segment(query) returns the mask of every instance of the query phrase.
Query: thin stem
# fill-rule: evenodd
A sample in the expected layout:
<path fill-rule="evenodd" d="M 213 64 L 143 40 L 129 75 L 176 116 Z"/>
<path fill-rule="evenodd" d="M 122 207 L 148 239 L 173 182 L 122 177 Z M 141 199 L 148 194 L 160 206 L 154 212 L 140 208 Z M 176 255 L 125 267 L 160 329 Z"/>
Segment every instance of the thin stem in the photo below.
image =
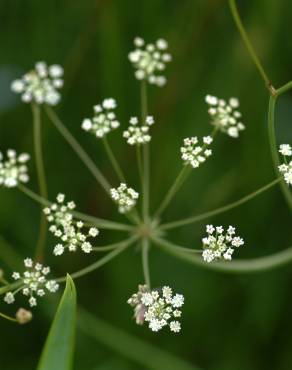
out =
<path fill-rule="evenodd" d="M 136 155 L 138 167 L 138 168 L 139 173 L 142 189 L 144 185 L 143 174 L 143 168 L 141 152 L 141 147 L 142 146 L 138 145 L 136 147 Z M 143 189 L 143 193 L 144 195 L 144 191 Z"/>
<path fill-rule="evenodd" d="M 150 272 L 149 267 L 149 249 L 150 245 L 149 243 L 149 239 L 144 238 L 143 240 L 142 238 L 142 262 L 144 278 L 145 283 L 150 290 L 151 288 Z"/>
<path fill-rule="evenodd" d="M 149 218 L 149 194 L 150 172 L 150 161 L 149 144 L 147 143 L 143 145 L 143 212 L 144 222 L 147 222 Z M 142 80 L 141 85 L 141 116 L 142 124 L 145 123 L 148 112 L 147 86 L 147 82 Z"/>
<path fill-rule="evenodd" d="M 114 258 L 121 253 L 138 239 L 138 237 L 137 236 L 133 236 L 126 241 L 120 243 L 120 247 L 117 248 L 100 259 L 94 263 L 74 273 L 70 274 L 70 276 L 74 279 L 78 278 L 92 272 L 105 264 L 110 261 Z M 61 282 L 61 283 L 66 281 L 66 276 L 56 279 L 57 282 Z"/>
<path fill-rule="evenodd" d="M 39 106 L 36 104 L 32 104 L 33 124 L 34 143 L 35 159 L 38 181 L 39 191 L 42 197 L 47 198 L 48 196 L 44 166 L 43 157 L 42 143 L 41 130 L 41 112 Z M 46 239 L 46 235 L 47 221 L 45 216 L 41 208 L 41 213 L 39 229 L 39 234 L 37 243 L 36 247 L 35 258 L 38 261 L 42 261 L 43 257 Z"/>
<path fill-rule="evenodd" d="M 279 96 L 284 93 L 291 89 L 292 89 L 292 81 L 291 81 L 287 83 L 281 87 L 276 90 L 276 95 Z"/>
<path fill-rule="evenodd" d="M 255 50 L 250 41 L 246 31 L 241 20 L 236 4 L 236 0 L 229 0 L 229 4 L 232 15 L 235 23 L 237 27 L 243 41 L 247 49 L 250 56 L 259 72 L 267 87 L 273 94 L 274 90 L 268 77 L 255 51 Z"/>
<path fill-rule="evenodd" d="M 271 188 L 283 180 L 280 178 L 278 178 L 264 186 L 251 193 L 236 201 L 215 209 L 196 216 L 168 223 L 161 225 L 160 229 L 165 230 L 174 228 L 198 222 L 230 210 L 239 206 L 247 202 L 252 199 Z"/>
<path fill-rule="evenodd" d="M 93 251 L 96 252 L 102 252 L 112 250 L 117 248 L 121 246 L 122 245 L 120 244 L 128 241 L 128 237 L 127 239 L 119 242 L 114 243 L 104 246 L 97 246 L 92 248 Z"/>
<path fill-rule="evenodd" d="M 189 166 L 185 166 L 180 172 L 176 178 L 176 179 L 169 190 L 159 207 L 155 214 L 155 218 L 158 218 L 168 205 L 180 188 L 188 175 L 189 175 L 190 171 L 190 170 Z"/>
<path fill-rule="evenodd" d="M 277 98 L 274 96 L 270 96 L 269 104 L 268 117 L 268 128 L 270 148 L 275 172 L 278 176 L 279 171 L 278 170 L 278 166 L 280 165 L 280 161 L 277 147 L 275 129 L 275 106 Z M 291 210 L 292 208 L 292 194 L 285 181 L 283 177 L 282 180 L 280 184 L 282 192 L 287 202 Z"/>
<path fill-rule="evenodd" d="M 109 183 L 95 164 L 78 142 L 64 125 L 56 114 L 51 107 L 45 106 L 45 110 L 48 116 L 57 129 L 65 139 L 88 169 L 105 191 L 105 192 L 109 194 L 111 187 Z"/>
<path fill-rule="evenodd" d="M 120 181 L 126 183 L 125 177 L 119 165 L 109 144 L 106 136 L 104 136 L 102 140 L 107 154 L 110 161 Z"/>
<path fill-rule="evenodd" d="M 8 320 L 13 322 L 17 322 L 17 320 L 15 318 L 2 313 L 1 311 L 0 313 L 0 317 L 1 317 Z"/>
<path fill-rule="evenodd" d="M 202 257 L 201 257 L 187 253 L 183 253 L 178 250 L 176 245 L 166 240 L 160 238 L 156 238 L 152 237 L 153 242 L 158 246 L 168 253 L 185 261 L 200 267 L 216 271 L 230 273 L 252 273 L 266 271 L 280 267 L 292 262 L 292 246 L 286 249 L 268 256 L 256 258 L 240 260 L 228 262 L 217 262 L 207 263 L 203 261 Z"/>
<path fill-rule="evenodd" d="M 133 228 L 133 226 L 108 220 L 95 217 L 90 215 L 75 211 L 71 213 L 76 217 L 83 221 L 91 223 L 91 225 L 95 225 L 101 229 L 108 229 L 126 231 L 131 231 Z M 19 183 L 18 187 L 23 193 L 33 200 L 43 205 L 44 206 L 48 206 L 52 204 L 51 202 L 41 197 L 37 194 L 25 186 Z"/>

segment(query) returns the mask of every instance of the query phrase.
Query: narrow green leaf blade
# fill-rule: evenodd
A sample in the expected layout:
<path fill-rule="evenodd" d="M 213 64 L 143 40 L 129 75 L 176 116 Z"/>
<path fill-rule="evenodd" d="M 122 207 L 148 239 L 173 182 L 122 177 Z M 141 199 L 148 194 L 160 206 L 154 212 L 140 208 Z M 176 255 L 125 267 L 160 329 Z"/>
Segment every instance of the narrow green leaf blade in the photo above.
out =
<path fill-rule="evenodd" d="M 71 277 L 67 274 L 66 286 L 51 327 L 43 349 L 37 370 L 68 370 L 72 369 L 76 327 L 76 292 L 74 283 Z"/>

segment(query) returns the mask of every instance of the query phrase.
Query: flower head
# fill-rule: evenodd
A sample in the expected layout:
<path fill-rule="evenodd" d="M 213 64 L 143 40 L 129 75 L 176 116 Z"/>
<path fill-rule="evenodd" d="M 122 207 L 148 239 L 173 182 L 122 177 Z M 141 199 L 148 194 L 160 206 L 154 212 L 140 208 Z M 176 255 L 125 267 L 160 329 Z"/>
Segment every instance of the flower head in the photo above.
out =
<path fill-rule="evenodd" d="M 0 185 L 8 188 L 15 187 L 20 183 L 27 183 L 29 180 L 28 169 L 26 164 L 30 158 L 30 157 L 27 153 L 23 153 L 18 156 L 15 150 L 9 149 L 7 152 L 7 159 L 5 162 L 1 151 L 0 154 Z"/>
<path fill-rule="evenodd" d="M 41 297 L 45 295 L 46 291 L 52 292 L 56 292 L 59 287 L 55 280 L 48 280 L 47 277 L 50 271 L 50 267 L 45 267 L 39 263 L 35 263 L 29 258 L 24 259 L 24 265 L 26 269 L 23 274 L 15 271 L 12 275 L 13 279 L 19 282 L 19 287 L 13 292 L 7 292 L 4 298 L 4 301 L 9 304 L 13 303 L 15 300 L 14 296 L 21 290 L 24 295 L 29 297 L 29 303 L 31 307 L 36 306 L 37 304 L 36 296 Z"/>
<path fill-rule="evenodd" d="M 292 156 L 292 147 L 288 144 L 281 144 L 280 147 L 279 151 L 284 157 L 284 163 L 278 166 L 279 171 L 283 174 L 285 182 L 289 185 L 292 185 L 292 160 L 290 161 L 286 158 Z"/>
<path fill-rule="evenodd" d="M 233 226 L 229 226 L 225 234 L 224 232 L 224 228 L 221 226 L 214 227 L 213 225 L 206 225 L 206 231 L 208 235 L 202 239 L 203 245 L 203 249 L 202 256 L 205 262 L 209 263 L 213 261 L 220 260 L 231 260 L 234 252 L 234 249 L 239 247 L 244 244 L 243 239 L 235 235 L 235 229 Z"/>
<path fill-rule="evenodd" d="M 18 323 L 22 325 L 27 323 L 31 321 L 33 316 L 31 311 L 27 310 L 23 308 L 19 308 L 15 315 L 15 317 Z"/>
<path fill-rule="evenodd" d="M 145 144 L 151 141 L 151 137 L 149 133 L 150 126 L 154 124 L 154 120 L 152 116 L 147 116 L 145 121 L 140 127 L 138 124 L 139 122 L 137 117 L 131 117 L 130 122 L 129 120 L 130 124 L 129 128 L 123 132 L 123 137 L 127 139 L 127 143 L 131 145 L 136 145 Z"/>
<path fill-rule="evenodd" d="M 120 213 L 126 213 L 130 211 L 136 204 L 139 194 L 133 189 L 129 187 L 124 183 L 121 183 L 119 187 L 117 188 L 113 188 L 110 190 L 111 196 L 112 199 L 118 204 Z"/>
<path fill-rule="evenodd" d="M 203 141 L 202 145 L 198 145 L 199 142 L 197 137 L 185 138 L 184 140 L 184 144 L 181 148 L 181 157 L 184 162 L 185 165 L 190 165 L 194 168 L 195 168 L 199 167 L 201 163 L 205 162 L 205 161 L 208 157 L 212 155 L 212 151 L 209 147 L 213 140 L 211 136 L 205 136 L 207 137 L 203 137 Z"/>
<path fill-rule="evenodd" d="M 53 65 L 49 66 L 44 62 L 37 62 L 34 69 L 27 73 L 20 79 L 14 80 L 11 85 L 11 88 L 13 92 L 21 94 L 21 98 L 23 102 L 27 103 L 34 102 L 38 104 L 46 104 L 54 106 L 60 102 L 61 96 L 58 90 L 63 87 L 63 82 L 62 78 L 63 74 L 63 68 L 59 65 Z"/>
<path fill-rule="evenodd" d="M 132 297 L 127 301 L 134 309 L 134 316 L 138 325 L 147 322 L 150 329 L 155 332 L 160 331 L 163 327 L 168 326 L 172 332 L 178 333 L 181 329 L 181 325 L 177 319 L 181 316 L 181 310 L 178 309 L 184 305 L 184 297 L 180 294 L 173 295 L 171 287 L 165 286 L 161 289 L 152 291 L 145 285 L 139 285 L 138 292 L 132 295 Z"/>
<path fill-rule="evenodd" d="M 119 127 L 120 125 L 119 121 L 116 118 L 116 114 L 112 111 L 117 107 L 116 101 L 112 98 L 104 99 L 102 103 L 94 106 L 94 117 L 90 119 L 88 118 L 84 119 L 82 123 L 82 129 L 93 134 L 98 138 L 102 138 L 111 131 Z"/>
<path fill-rule="evenodd" d="M 67 249 L 71 252 L 75 252 L 79 248 L 85 253 L 90 253 L 92 250 L 92 245 L 88 239 L 96 237 L 99 233 L 99 230 L 94 227 L 89 228 L 89 230 L 85 232 L 83 230 L 84 225 L 82 221 L 75 219 L 72 212 L 75 208 L 75 203 L 71 201 L 65 204 L 65 194 L 58 194 L 56 203 L 53 203 L 50 207 L 46 207 L 44 210 L 45 215 L 47 216 L 47 220 L 51 223 L 49 230 L 61 241 L 54 248 L 53 252 L 56 256 L 64 254 L 65 249 Z"/>
<path fill-rule="evenodd" d="M 205 99 L 206 102 L 209 106 L 208 112 L 211 117 L 211 124 L 218 128 L 223 132 L 234 138 L 238 138 L 240 131 L 245 130 L 245 125 L 240 121 L 241 113 L 237 109 L 239 106 L 239 102 L 237 98 L 229 98 L 228 104 L 224 99 L 219 99 L 215 96 L 207 95 Z"/>
<path fill-rule="evenodd" d="M 145 44 L 145 41 L 141 37 L 136 37 L 134 40 L 135 50 L 129 53 L 128 57 L 130 61 L 133 65 L 135 69 L 135 75 L 136 79 L 141 80 L 145 80 L 152 84 L 159 86 L 162 86 L 166 84 L 166 77 L 160 74 L 165 68 L 167 63 L 171 61 L 171 55 L 166 52 L 168 46 L 167 42 L 163 39 L 158 39 L 155 44 Z"/>

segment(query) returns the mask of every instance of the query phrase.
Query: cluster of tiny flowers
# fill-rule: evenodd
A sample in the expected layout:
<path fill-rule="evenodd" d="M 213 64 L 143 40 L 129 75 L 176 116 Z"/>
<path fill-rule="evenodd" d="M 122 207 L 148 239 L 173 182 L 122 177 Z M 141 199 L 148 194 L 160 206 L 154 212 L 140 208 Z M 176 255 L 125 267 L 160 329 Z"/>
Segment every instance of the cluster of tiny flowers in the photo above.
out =
<path fill-rule="evenodd" d="M 17 292 L 21 290 L 24 295 L 29 297 L 29 303 L 31 307 L 36 306 L 37 302 L 35 295 L 41 297 L 45 295 L 46 289 L 50 292 L 56 292 L 59 287 L 55 280 L 47 280 L 46 276 L 50 271 L 50 267 L 45 267 L 39 263 L 33 263 L 32 259 L 28 258 L 24 259 L 24 264 L 27 269 L 22 275 L 18 272 L 13 272 L 12 277 L 15 280 L 20 282 L 20 287 L 13 292 L 7 292 L 4 298 L 4 301 L 9 304 L 13 303 L 15 300 L 14 296 Z"/>
<path fill-rule="evenodd" d="M 292 185 L 292 160 L 290 161 L 288 161 L 286 157 L 291 157 L 292 155 L 292 147 L 288 144 L 281 144 L 280 147 L 279 151 L 284 157 L 284 163 L 278 166 L 279 171 L 283 174 L 285 182 L 289 185 Z"/>
<path fill-rule="evenodd" d="M 46 207 L 44 211 L 48 221 L 53 224 L 48 228 L 56 237 L 61 239 L 62 242 L 57 244 L 54 248 L 53 253 L 57 256 L 62 255 L 67 248 L 70 252 L 74 252 L 80 247 L 84 253 L 89 253 L 92 251 L 92 244 L 88 240 L 88 238 L 94 238 L 99 234 L 99 230 L 93 227 L 90 228 L 87 233 L 81 232 L 84 225 L 82 221 L 75 220 L 72 213 L 75 208 L 75 204 L 73 201 L 64 204 L 65 198 L 65 194 L 58 194 L 57 199 L 57 203 L 52 204 L 50 207 Z"/>
<path fill-rule="evenodd" d="M 151 141 L 151 137 L 149 133 L 150 126 L 154 124 L 154 118 L 151 116 L 147 116 L 145 120 L 145 123 L 140 126 L 138 126 L 139 121 L 137 117 L 131 117 L 130 122 L 129 120 L 130 125 L 127 130 L 126 129 L 123 133 L 123 137 L 127 139 L 127 143 L 131 145 L 138 145 L 147 143 Z"/>
<path fill-rule="evenodd" d="M 211 117 L 211 124 L 218 128 L 223 132 L 228 134 L 230 137 L 237 138 L 240 132 L 245 129 L 245 125 L 241 122 L 240 123 L 241 113 L 237 109 L 239 106 L 239 102 L 237 98 L 229 98 L 228 104 L 224 99 L 219 99 L 215 96 L 207 95 L 205 99 L 206 102 L 209 106 L 208 112 Z"/>
<path fill-rule="evenodd" d="M 190 165 L 194 168 L 198 168 L 208 157 L 212 155 L 212 150 L 207 147 L 212 143 L 213 140 L 211 136 L 205 136 L 207 137 L 203 137 L 203 144 L 201 145 L 197 145 L 198 143 L 198 139 L 197 137 L 185 138 L 184 141 L 184 145 L 181 149 L 181 157 L 184 162 L 185 165 Z"/>
<path fill-rule="evenodd" d="M 119 127 L 120 125 L 119 121 L 117 121 L 115 113 L 112 111 L 117 107 L 116 101 L 112 98 L 108 98 L 103 100 L 102 104 L 96 105 L 93 107 L 94 111 L 94 117 L 91 119 L 87 119 L 89 118 L 84 119 L 82 125 L 82 129 L 89 132 L 93 134 L 98 138 L 102 138 L 111 131 Z"/>
<path fill-rule="evenodd" d="M 112 188 L 110 191 L 112 199 L 118 204 L 120 213 L 126 213 L 130 211 L 136 204 L 137 200 L 140 194 L 133 189 L 129 187 L 124 183 L 121 183 L 119 187 L 117 188 Z"/>
<path fill-rule="evenodd" d="M 133 294 L 131 298 L 126 302 L 134 308 L 134 316 L 136 320 L 136 323 L 141 325 L 145 322 L 147 322 L 150 329 L 155 332 L 160 331 L 163 327 L 168 326 L 172 332 L 178 333 L 181 329 L 180 323 L 177 319 L 181 317 L 181 310 L 178 309 L 184 305 L 184 297 L 180 294 L 173 295 L 171 287 L 165 286 L 160 290 L 149 290 L 146 285 L 140 285 L 137 293 Z"/>
<path fill-rule="evenodd" d="M 26 183 L 29 181 L 28 170 L 26 163 L 30 158 L 29 154 L 23 153 L 18 156 L 15 150 L 9 149 L 7 152 L 7 160 L 5 161 L 2 153 L 0 151 L 0 185 L 9 188 L 17 186 L 19 182 Z"/>
<path fill-rule="evenodd" d="M 170 62 L 172 58 L 170 54 L 166 52 L 168 45 L 167 41 L 163 39 L 158 39 L 155 44 L 145 44 L 145 41 L 141 37 L 136 37 L 134 40 L 135 50 L 129 53 L 128 57 L 130 61 L 133 65 L 136 70 L 135 75 L 136 79 L 141 80 L 145 80 L 152 84 L 159 86 L 163 86 L 166 84 L 166 80 L 165 76 L 161 75 L 160 72 L 165 70 L 166 63 Z"/>
<path fill-rule="evenodd" d="M 11 88 L 13 92 L 21 94 L 21 98 L 23 102 L 27 103 L 34 102 L 38 104 L 43 104 L 43 103 L 54 106 L 60 101 L 61 97 L 60 92 L 59 94 L 58 89 L 62 88 L 63 84 L 62 75 L 63 77 L 63 68 L 59 65 L 53 65 L 49 66 L 44 62 L 37 62 L 35 65 L 35 69 L 27 73 L 20 79 L 14 80 L 11 85 Z"/>
<path fill-rule="evenodd" d="M 231 260 L 234 252 L 234 248 L 237 248 L 244 244 L 243 239 L 235 235 L 235 229 L 233 226 L 229 226 L 226 233 L 224 233 L 224 228 L 221 226 L 214 227 L 213 225 L 207 225 L 206 229 L 208 236 L 202 239 L 203 245 L 203 249 L 202 256 L 205 262 L 209 263 L 216 260 Z"/>

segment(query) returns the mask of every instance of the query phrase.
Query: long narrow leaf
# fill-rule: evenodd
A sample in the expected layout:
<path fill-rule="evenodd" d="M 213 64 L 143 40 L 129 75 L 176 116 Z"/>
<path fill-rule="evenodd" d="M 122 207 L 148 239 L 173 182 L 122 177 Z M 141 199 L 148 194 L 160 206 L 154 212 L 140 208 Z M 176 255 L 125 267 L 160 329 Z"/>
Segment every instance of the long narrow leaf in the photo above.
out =
<path fill-rule="evenodd" d="M 68 370 L 72 369 L 75 340 L 76 322 L 76 292 L 74 283 L 71 277 L 67 274 L 66 286 L 52 325 L 45 343 L 41 356 L 37 370 Z"/>

